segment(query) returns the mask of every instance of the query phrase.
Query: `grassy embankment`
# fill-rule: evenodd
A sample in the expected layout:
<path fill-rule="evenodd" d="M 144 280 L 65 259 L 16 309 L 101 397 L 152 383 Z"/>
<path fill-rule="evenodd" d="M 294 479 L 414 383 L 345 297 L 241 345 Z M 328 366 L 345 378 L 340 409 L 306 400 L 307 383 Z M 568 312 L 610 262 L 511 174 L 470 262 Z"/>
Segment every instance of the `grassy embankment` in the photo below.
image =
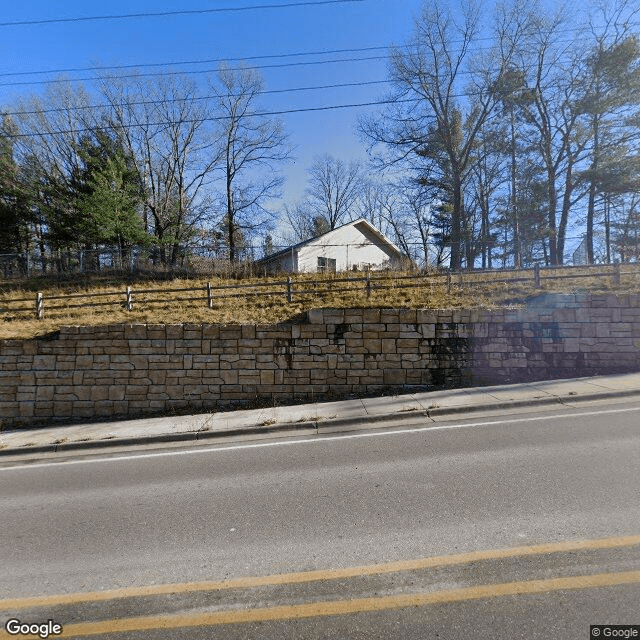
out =
<path fill-rule="evenodd" d="M 205 288 L 207 279 L 133 282 L 133 310 L 124 309 L 125 280 L 96 283 L 57 284 L 27 283 L 20 289 L 9 283 L 0 283 L 0 338 L 30 338 L 56 330 L 62 325 L 96 325 L 122 323 L 183 323 L 268 324 L 284 321 L 311 308 L 330 307 L 453 308 L 498 308 L 524 303 L 529 297 L 546 292 L 601 292 L 632 293 L 640 291 L 640 274 L 626 266 L 617 285 L 612 276 L 592 276 L 593 272 L 578 268 L 562 271 L 566 275 L 585 274 L 579 278 L 548 279 L 543 275 L 540 289 L 534 289 L 533 270 L 522 271 L 516 276 L 526 278 L 526 282 L 508 282 L 515 274 L 464 274 L 462 286 L 457 275 L 452 277 L 450 291 L 444 276 L 426 275 L 418 286 L 406 287 L 412 281 L 400 278 L 405 274 L 387 274 L 389 288 L 373 290 L 370 297 L 366 296 L 364 283 L 338 283 L 335 279 L 363 274 L 320 275 L 314 274 L 294 276 L 294 302 L 287 302 L 286 288 L 281 284 L 286 277 L 233 280 L 209 278 L 212 286 L 241 285 L 271 282 L 273 286 L 213 292 L 213 308 L 208 308 Z M 34 317 L 35 291 L 44 293 L 44 320 L 38 320 Z M 200 287 L 199 292 L 169 292 L 165 290 Z M 71 294 L 83 294 L 75 298 L 52 300 L 48 298 Z M 316 289 L 314 294 L 299 294 L 295 290 Z M 103 297 L 82 297 L 98 293 L 112 293 Z M 321 278 L 324 282 L 319 285 L 305 284 Z M 235 297 L 220 297 L 221 293 L 242 295 Z M 145 294 L 135 292 L 144 289 L 154 292 Z M 19 307 L 27 307 L 28 311 L 13 311 Z M 351 291 L 336 291 L 349 286 Z M 264 295 L 246 295 L 260 291 Z M 95 302 L 108 304 L 88 306 Z M 28 298 L 28 302 L 14 302 Z"/>

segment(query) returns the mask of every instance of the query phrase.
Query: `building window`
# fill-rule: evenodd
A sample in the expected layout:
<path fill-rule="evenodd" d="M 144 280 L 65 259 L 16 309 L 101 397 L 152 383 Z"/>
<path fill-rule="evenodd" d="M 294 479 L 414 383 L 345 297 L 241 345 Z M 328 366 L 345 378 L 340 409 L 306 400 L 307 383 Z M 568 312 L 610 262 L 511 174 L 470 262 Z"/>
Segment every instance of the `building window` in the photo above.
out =
<path fill-rule="evenodd" d="M 336 259 L 329 258 L 323 257 L 318 257 L 318 261 L 317 270 L 319 272 L 331 272 L 336 273 Z"/>

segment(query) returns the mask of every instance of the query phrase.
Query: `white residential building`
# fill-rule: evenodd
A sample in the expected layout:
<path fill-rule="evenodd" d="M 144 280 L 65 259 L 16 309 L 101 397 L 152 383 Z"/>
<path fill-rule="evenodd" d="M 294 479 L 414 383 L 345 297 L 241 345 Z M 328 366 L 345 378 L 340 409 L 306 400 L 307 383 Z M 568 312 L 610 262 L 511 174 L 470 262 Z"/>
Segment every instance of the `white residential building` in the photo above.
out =
<path fill-rule="evenodd" d="M 377 270 L 385 268 L 398 268 L 406 258 L 399 249 L 385 235 L 364 219 L 359 219 L 316 237 L 299 243 L 257 261 L 256 265 L 270 272 L 282 271 L 292 273 L 315 272 L 334 272 L 352 270 Z"/>

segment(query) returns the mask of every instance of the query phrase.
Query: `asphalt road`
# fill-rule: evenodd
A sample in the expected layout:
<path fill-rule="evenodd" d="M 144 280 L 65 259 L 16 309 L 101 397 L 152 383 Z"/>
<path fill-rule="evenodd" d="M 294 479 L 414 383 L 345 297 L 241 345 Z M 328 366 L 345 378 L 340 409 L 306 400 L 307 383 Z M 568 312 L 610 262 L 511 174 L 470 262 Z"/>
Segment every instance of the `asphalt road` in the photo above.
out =
<path fill-rule="evenodd" d="M 589 638 L 589 624 L 640 624 L 640 403 L 595 403 L 536 413 L 524 412 L 406 428 L 268 440 L 226 442 L 213 446 L 50 459 L 27 463 L 4 462 L 0 469 L 0 623 L 11 617 L 31 621 L 56 620 L 72 634 L 120 638 L 391 638 Z M 87 622 L 137 619 L 138 631 L 110 635 L 116 626 L 80 627 Z M 543 547 L 539 545 L 590 540 L 581 548 Z M 144 594 L 143 586 L 169 584 L 174 586 Z M 68 594 L 35 602 L 16 599 Z M 122 589 L 118 594 L 100 595 L 100 591 Z M 418 565 L 388 565 L 413 560 Z"/>

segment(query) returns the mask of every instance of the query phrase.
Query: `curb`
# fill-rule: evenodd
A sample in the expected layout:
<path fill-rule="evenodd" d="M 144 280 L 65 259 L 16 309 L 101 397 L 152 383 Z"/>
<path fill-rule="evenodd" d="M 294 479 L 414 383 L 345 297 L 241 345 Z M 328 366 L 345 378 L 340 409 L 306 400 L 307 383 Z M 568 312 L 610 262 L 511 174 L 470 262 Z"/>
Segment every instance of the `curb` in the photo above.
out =
<path fill-rule="evenodd" d="M 36 453 L 53 453 L 92 449 L 101 449 L 125 446 L 137 446 L 149 444 L 179 442 L 192 442 L 209 439 L 216 439 L 231 436 L 245 435 L 253 433 L 264 434 L 286 431 L 292 431 L 304 429 L 304 425 L 296 423 L 284 423 L 278 427 L 245 427 L 220 431 L 193 431 L 121 438 L 68 442 L 27 447 L 0 449 L 0 457 Z M 304 424 L 308 427 L 317 423 L 310 421 Z"/>
<path fill-rule="evenodd" d="M 496 410 L 527 407 L 531 406 L 566 405 L 568 401 L 573 403 L 613 398 L 640 396 L 640 388 L 622 391 L 598 392 L 586 395 L 571 395 L 500 402 L 495 404 L 469 405 L 457 407 L 435 407 L 431 409 L 420 409 L 398 413 L 350 418 L 323 420 L 312 420 L 302 423 L 283 423 L 266 427 L 242 427 L 221 431 L 193 431 L 177 433 L 168 433 L 145 436 L 59 443 L 26 447 L 0 449 L 0 458 L 7 456 L 26 455 L 36 453 L 54 453 L 120 447 L 179 442 L 192 442 L 221 439 L 230 436 L 237 436 L 255 434 L 265 434 L 314 429 L 318 432 L 321 427 L 348 427 L 355 424 L 372 425 L 388 421 L 402 422 L 418 417 L 424 417 L 430 419 L 435 416 L 458 415 L 485 409 Z"/>

